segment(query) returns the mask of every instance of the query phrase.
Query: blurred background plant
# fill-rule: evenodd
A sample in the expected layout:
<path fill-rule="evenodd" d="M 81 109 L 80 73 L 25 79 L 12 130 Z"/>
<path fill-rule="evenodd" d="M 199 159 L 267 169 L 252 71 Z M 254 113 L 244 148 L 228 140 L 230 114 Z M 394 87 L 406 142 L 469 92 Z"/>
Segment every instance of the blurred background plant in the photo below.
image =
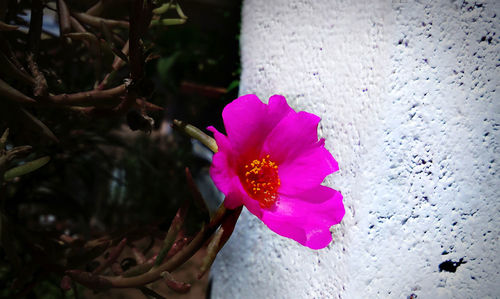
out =
<path fill-rule="evenodd" d="M 194 182 L 201 190 L 214 219 L 218 196 L 207 175 L 210 159 L 210 151 L 171 127 L 174 117 L 202 128 L 212 124 L 220 127 L 222 107 L 237 96 L 239 72 L 238 42 L 240 2 L 230 0 L 136 1 L 110 0 L 31 0 L 0 1 L 0 134 L 4 133 L 0 142 L 0 296 L 6 298 L 46 298 L 109 297 L 123 295 L 117 291 L 95 293 L 74 282 L 82 279 L 68 274 L 68 270 L 78 269 L 90 273 L 111 273 L 115 275 L 154 258 L 165 245 L 164 238 L 180 205 L 198 197 L 191 207 L 171 250 L 178 250 L 199 231 L 216 230 L 215 224 L 206 224 L 210 216 L 201 206 Z M 166 287 L 182 292 L 190 288 L 162 272 L 163 284 L 146 284 L 126 293 L 126 298 L 161 297 L 160 293 L 171 295 Z M 187 267 L 196 267 L 177 277 L 193 283 L 207 254 L 203 249 Z M 192 285 L 191 297 L 198 297 L 206 291 L 206 274 L 201 284 Z M 220 215 L 219 223 L 228 220 Z"/>

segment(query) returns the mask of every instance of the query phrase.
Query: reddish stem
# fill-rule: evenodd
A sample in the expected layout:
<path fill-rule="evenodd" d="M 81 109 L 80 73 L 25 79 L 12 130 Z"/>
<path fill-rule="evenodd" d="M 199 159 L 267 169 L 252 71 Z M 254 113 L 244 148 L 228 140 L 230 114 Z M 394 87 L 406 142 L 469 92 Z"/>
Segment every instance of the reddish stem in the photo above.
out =
<path fill-rule="evenodd" d="M 121 253 L 125 247 L 127 242 L 127 238 L 125 238 L 121 240 L 121 241 L 110 253 L 108 257 L 103 263 L 92 272 L 92 274 L 99 274 L 103 271 L 108 267 L 114 263 Z"/>

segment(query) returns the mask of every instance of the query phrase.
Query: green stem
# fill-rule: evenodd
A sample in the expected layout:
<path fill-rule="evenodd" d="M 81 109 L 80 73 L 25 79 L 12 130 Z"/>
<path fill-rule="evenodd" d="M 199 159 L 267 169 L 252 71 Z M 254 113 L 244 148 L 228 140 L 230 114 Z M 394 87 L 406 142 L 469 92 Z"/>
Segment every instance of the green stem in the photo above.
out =
<path fill-rule="evenodd" d="M 216 152 L 218 151 L 218 147 L 216 142 L 213 138 L 209 136 L 199 129 L 194 126 L 179 120 L 174 119 L 173 122 L 174 126 L 176 127 L 191 137 L 199 141 L 206 146 L 215 153 Z"/>

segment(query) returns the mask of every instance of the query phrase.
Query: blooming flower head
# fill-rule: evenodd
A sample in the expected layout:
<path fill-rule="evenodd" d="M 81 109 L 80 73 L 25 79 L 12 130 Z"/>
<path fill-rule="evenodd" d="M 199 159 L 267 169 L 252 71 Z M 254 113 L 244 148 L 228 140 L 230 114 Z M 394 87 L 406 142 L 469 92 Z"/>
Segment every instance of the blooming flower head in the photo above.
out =
<path fill-rule="evenodd" d="M 341 192 L 321 185 L 326 176 L 338 170 L 338 163 L 324 147 L 324 139 L 318 140 L 317 133 L 317 126 L 320 120 L 318 116 L 305 112 L 295 112 L 287 103 L 283 96 L 276 95 L 271 97 L 268 104 L 262 103 L 256 95 L 246 95 L 238 98 L 225 107 L 222 114 L 227 136 L 219 132 L 213 127 L 208 128 L 214 135 L 218 148 L 213 158 L 210 174 L 215 184 L 226 196 L 224 203 L 226 208 L 233 209 L 243 205 L 266 224 L 269 228 L 280 235 L 290 238 L 305 246 L 315 249 L 325 248 L 333 239 L 329 230 L 331 226 L 340 222 L 345 214 Z"/>

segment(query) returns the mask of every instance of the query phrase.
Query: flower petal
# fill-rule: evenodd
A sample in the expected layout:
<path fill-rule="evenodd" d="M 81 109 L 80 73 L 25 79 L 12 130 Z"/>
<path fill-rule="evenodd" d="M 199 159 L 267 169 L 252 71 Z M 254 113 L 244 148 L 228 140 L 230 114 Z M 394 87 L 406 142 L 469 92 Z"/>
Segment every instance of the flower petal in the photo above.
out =
<path fill-rule="evenodd" d="M 235 155 L 231 144 L 226 136 L 219 132 L 213 127 L 206 128 L 213 133 L 218 146 L 218 152 L 214 154 L 210 171 L 210 176 L 219 190 L 226 195 L 224 202 L 225 207 L 229 209 L 234 209 L 244 204 L 248 210 L 259 217 L 262 215 L 261 209 L 257 201 L 248 196 L 248 195 L 244 189 L 236 172 Z"/>
<path fill-rule="evenodd" d="M 345 213 L 344 207 L 342 203 L 342 196 L 340 192 L 324 186 L 320 186 L 302 193 L 296 197 L 281 196 L 274 209 L 264 210 L 261 219 L 269 228 L 278 234 L 295 240 L 303 245 L 315 249 L 325 248 L 331 241 L 332 237 L 329 230 L 332 225 L 337 224 L 341 221 Z M 314 200 L 308 200 L 308 198 L 314 198 Z"/>
<path fill-rule="evenodd" d="M 279 165 L 279 175 L 281 182 L 279 193 L 287 195 L 299 193 L 321 184 L 326 176 L 338 170 L 338 164 L 327 149 L 323 145 L 324 141 L 322 139 L 317 145 L 308 151 L 301 154 L 292 161 L 286 161 Z"/>
<path fill-rule="evenodd" d="M 226 136 L 217 131 L 214 127 L 208 127 L 207 129 L 213 133 L 218 147 L 218 152 L 213 155 L 212 162 L 210 169 L 210 175 L 216 186 L 226 197 L 224 203 L 227 208 L 233 209 L 243 204 L 242 199 L 238 196 L 236 196 L 235 190 L 239 190 L 237 184 L 240 184 L 238 177 L 234 171 L 235 167 L 234 164 L 235 162 L 232 147 Z"/>
<path fill-rule="evenodd" d="M 238 182 L 233 185 L 235 188 L 231 194 L 226 197 L 226 200 L 235 201 L 230 197 L 234 196 L 238 198 L 252 214 L 256 215 L 259 219 L 260 217 L 261 219 L 263 210 L 262 209 L 257 201 L 249 196 L 247 192 L 246 192 L 238 178 Z M 226 205 L 227 208 L 232 208 L 227 204 Z"/>
<path fill-rule="evenodd" d="M 229 188 L 230 188 L 224 200 L 224 206 L 229 209 L 235 209 L 240 206 L 244 204 L 242 200 L 246 193 L 242 193 L 240 187 L 239 189 L 238 185 L 242 185 L 237 177 L 233 177 L 230 184 Z"/>
<path fill-rule="evenodd" d="M 271 160 L 275 161 L 279 167 L 279 173 L 281 182 L 280 193 L 288 194 L 292 194 L 306 190 L 321 184 L 326 176 L 338 170 L 338 164 L 329 151 L 324 148 L 324 138 L 318 141 L 317 132 L 317 128 L 320 118 L 316 115 L 301 111 L 297 113 L 291 113 L 282 119 L 268 136 L 262 148 L 262 152 L 271 156 Z"/>
<path fill-rule="evenodd" d="M 225 107 L 222 114 L 228 138 L 236 152 L 243 156 L 247 155 L 249 151 L 258 152 L 267 136 L 281 119 L 293 111 L 288 105 L 285 98 L 281 96 L 274 96 L 270 98 L 268 105 L 262 103 L 256 95 L 246 95 L 238 98 Z"/>

